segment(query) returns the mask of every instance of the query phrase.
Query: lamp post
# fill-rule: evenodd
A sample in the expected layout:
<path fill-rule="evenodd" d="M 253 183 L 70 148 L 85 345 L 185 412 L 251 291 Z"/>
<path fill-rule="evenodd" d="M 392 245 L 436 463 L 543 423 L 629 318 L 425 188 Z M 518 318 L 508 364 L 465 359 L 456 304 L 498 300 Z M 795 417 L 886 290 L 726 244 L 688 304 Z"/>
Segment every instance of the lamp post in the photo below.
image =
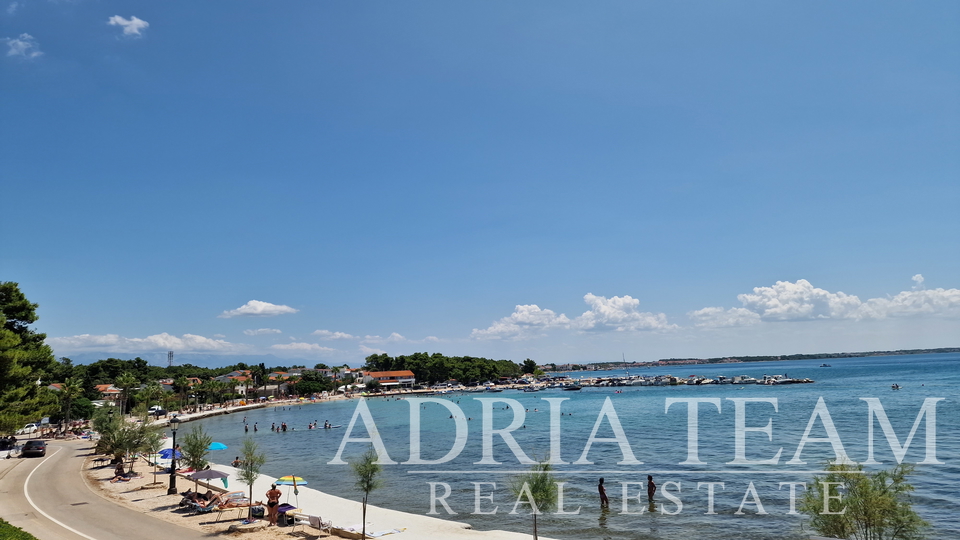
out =
<path fill-rule="evenodd" d="M 170 475 L 169 487 L 167 493 L 169 495 L 173 495 L 177 494 L 176 481 L 176 455 L 177 451 L 176 436 L 177 431 L 180 421 L 177 417 L 177 415 L 173 415 L 169 421 L 169 426 L 173 435 L 171 456 Z"/>

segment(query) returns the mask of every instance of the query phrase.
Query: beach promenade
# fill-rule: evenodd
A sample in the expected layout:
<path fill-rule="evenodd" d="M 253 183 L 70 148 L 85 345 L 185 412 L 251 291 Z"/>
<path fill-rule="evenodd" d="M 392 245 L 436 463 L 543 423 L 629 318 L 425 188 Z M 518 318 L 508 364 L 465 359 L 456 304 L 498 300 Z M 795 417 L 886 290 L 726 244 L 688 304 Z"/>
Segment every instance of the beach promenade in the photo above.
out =
<path fill-rule="evenodd" d="M 201 532 L 189 529 L 153 517 L 148 513 L 125 507 L 95 494 L 84 480 L 81 470 L 90 451 L 90 442 L 85 440 L 50 442 L 46 458 L 7 459 L 0 462 L 0 518 L 29 532 L 41 540 L 127 540 L 134 538 L 141 540 L 200 540 L 208 537 Z"/>
<path fill-rule="evenodd" d="M 211 515 L 191 516 L 178 509 L 180 495 L 166 495 L 166 489 L 138 489 L 152 479 L 150 467 L 141 461 L 136 470 L 144 474 L 145 479 L 128 483 L 111 484 L 106 480 L 113 475 L 110 467 L 92 468 L 89 460 L 91 444 L 88 440 L 50 441 L 46 458 L 0 460 L 0 518 L 26 530 L 41 540 L 123 540 L 134 538 L 141 540 L 197 540 L 224 535 L 230 523 L 215 523 Z M 504 531 L 475 531 L 462 523 L 396 511 L 367 505 L 367 533 L 386 533 L 387 538 L 401 540 L 526 540 L 531 535 Z M 335 497 L 307 487 L 299 487 L 299 497 L 292 492 L 292 486 L 280 486 L 284 494 L 280 501 L 296 504 L 304 513 L 317 514 L 341 528 L 361 525 L 361 506 L 359 502 Z M 293 538 L 288 527 L 277 527 L 238 536 L 252 540 Z M 214 469 L 226 472 L 230 489 L 248 491 L 247 486 L 239 482 L 232 466 L 214 465 Z M 275 478 L 262 475 L 253 488 L 254 498 L 260 501 Z M 194 485 L 186 478 L 178 478 L 180 492 Z M 234 511 L 223 517 L 235 517 L 238 512 Z M 165 484 L 167 475 L 157 478 Z"/>

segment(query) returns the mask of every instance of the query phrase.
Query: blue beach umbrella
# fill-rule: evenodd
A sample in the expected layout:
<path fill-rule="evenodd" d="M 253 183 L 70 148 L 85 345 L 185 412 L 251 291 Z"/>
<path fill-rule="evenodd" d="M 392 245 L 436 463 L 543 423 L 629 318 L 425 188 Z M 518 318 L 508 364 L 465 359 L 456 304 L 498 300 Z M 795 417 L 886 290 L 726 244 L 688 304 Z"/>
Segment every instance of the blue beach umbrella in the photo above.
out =
<path fill-rule="evenodd" d="M 212 442 L 208 448 L 208 450 L 224 450 L 228 449 L 228 446 L 222 443 L 218 442 Z"/>
<path fill-rule="evenodd" d="M 174 451 L 170 448 L 166 448 L 161 450 L 158 454 L 162 459 L 171 459 Z M 181 452 L 177 451 L 176 454 L 176 458 L 181 458 L 182 456 Z"/>

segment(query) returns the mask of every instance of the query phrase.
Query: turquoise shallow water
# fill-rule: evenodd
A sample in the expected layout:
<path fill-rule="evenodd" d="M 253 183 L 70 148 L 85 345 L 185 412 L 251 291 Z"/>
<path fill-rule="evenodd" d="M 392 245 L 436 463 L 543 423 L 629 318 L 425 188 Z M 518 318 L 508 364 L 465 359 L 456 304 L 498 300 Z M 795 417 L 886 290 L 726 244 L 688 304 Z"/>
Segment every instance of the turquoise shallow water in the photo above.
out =
<path fill-rule="evenodd" d="M 371 495 L 372 504 L 418 514 L 430 512 L 430 482 L 449 484 L 448 504 L 457 515 L 447 516 L 439 503 L 440 516 L 466 522 L 478 529 L 531 530 L 527 507 L 520 507 L 520 514 L 509 514 L 514 504 L 508 485 L 515 472 L 526 469 L 498 436 L 493 438 L 493 456 L 501 465 L 476 465 L 482 456 L 482 403 L 474 398 L 511 399 L 525 409 L 522 428 L 512 432 L 522 451 L 534 458 L 548 456 L 550 449 L 550 403 L 543 398 L 570 398 L 561 404 L 561 457 L 570 464 L 556 466 L 558 481 L 565 482 L 565 509 L 580 514 L 542 516 L 539 532 L 555 538 L 676 539 L 694 537 L 744 539 L 803 538 L 800 515 L 789 515 L 789 488 L 781 482 L 807 482 L 834 455 L 831 444 L 809 442 L 800 457 L 807 464 L 790 464 L 818 400 L 822 397 L 844 448 L 853 461 L 867 460 L 868 406 L 859 398 L 879 398 L 902 445 L 925 398 L 947 398 L 936 406 L 936 453 L 941 465 L 919 465 L 913 478 L 915 508 L 934 526 L 930 538 L 960 538 L 958 486 L 960 482 L 960 354 L 896 356 L 829 360 L 832 368 L 819 368 L 821 361 L 799 361 L 646 369 L 641 374 L 726 376 L 780 374 L 817 380 L 815 384 L 777 386 L 747 385 L 597 388 L 574 392 L 551 390 L 536 393 L 460 394 L 443 396 L 469 417 L 466 446 L 457 458 L 441 465 L 386 465 L 384 488 Z M 296 474 L 308 480 L 310 487 L 358 501 L 348 465 L 328 465 L 337 452 L 358 402 L 353 400 L 254 411 L 246 414 L 251 433 L 269 456 L 264 472 L 273 476 Z M 410 403 L 403 400 L 376 398 L 366 402 L 391 458 L 399 463 L 409 459 Z M 622 482 L 643 482 L 649 473 L 661 488 L 670 481 L 669 491 L 682 501 L 682 510 L 674 515 L 647 512 L 637 515 L 622 513 Z M 422 458 L 437 459 L 447 453 L 455 441 L 455 423 L 446 407 L 429 403 L 422 409 Z M 735 406 L 728 398 L 777 398 L 778 410 L 768 403 L 747 403 L 746 426 L 763 427 L 770 419 L 773 441 L 761 433 L 746 433 L 746 457 L 755 460 L 771 458 L 782 448 L 778 465 L 733 465 L 735 441 Z M 577 464 L 607 397 L 613 406 L 635 457 L 644 464 L 625 465 L 619 444 L 595 441 L 587 457 L 592 465 Z M 209 434 L 232 449 L 213 453 L 214 462 L 231 462 L 244 437 L 243 416 L 235 413 L 202 421 Z M 688 414 L 686 404 L 675 404 L 665 413 L 667 398 L 721 398 L 721 413 L 711 404 L 700 404 L 698 427 L 699 465 L 680 464 L 688 458 Z M 917 463 L 925 458 L 925 429 L 921 424 L 903 461 Z M 879 426 L 875 424 L 875 455 L 887 468 L 896 462 Z M 506 410 L 507 403 L 493 403 L 493 430 L 509 426 L 517 407 Z M 599 509 L 595 484 L 603 475 L 612 504 L 609 512 Z M 736 514 L 751 482 L 766 514 L 759 514 L 756 504 L 744 504 L 743 514 Z M 696 488 L 701 482 L 724 482 L 715 488 L 714 514 L 708 514 L 707 487 Z M 368 448 L 364 443 L 349 443 L 343 455 L 347 461 Z M 307 430 L 307 424 L 314 421 L 345 425 L 339 430 Z M 480 510 L 498 509 L 494 515 L 475 514 L 476 483 L 481 483 Z M 658 493 L 657 507 L 675 513 L 679 506 Z M 609 421 L 604 420 L 595 437 L 614 437 Z M 286 422 L 294 431 L 271 433 L 270 423 Z M 823 423 L 817 420 L 809 437 L 825 437 Z M 361 422 L 351 431 L 354 438 L 367 436 Z M 627 511 L 639 512 L 646 506 L 632 499 Z M 630 484 L 628 495 L 636 496 L 644 487 Z M 904 389 L 891 391 L 890 384 L 899 383 Z M 259 433 L 252 433 L 253 422 L 259 422 Z"/>

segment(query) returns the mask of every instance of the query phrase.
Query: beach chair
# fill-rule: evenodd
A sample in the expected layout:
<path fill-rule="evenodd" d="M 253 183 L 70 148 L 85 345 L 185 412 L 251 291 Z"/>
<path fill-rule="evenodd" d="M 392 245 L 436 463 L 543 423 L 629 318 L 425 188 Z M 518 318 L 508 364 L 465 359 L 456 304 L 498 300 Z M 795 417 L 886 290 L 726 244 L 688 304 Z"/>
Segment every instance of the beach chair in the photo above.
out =
<path fill-rule="evenodd" d="M 308 526 L 331 535 L 332 522 L 322 520 L 320 516 L 298 513 L 292 514 L 294 521 L 293 528 L 291 529 L 291 533 L 295 531 L 297 526 L 298 527 Z"/>
<path fill-rule="evenodd" d="M 217 507 L 216 505 L 204 506 L 191 501 L 190 500 L 189 506 L 195 515 L 200 514 L 205 514 L 214 511 Z"/>

